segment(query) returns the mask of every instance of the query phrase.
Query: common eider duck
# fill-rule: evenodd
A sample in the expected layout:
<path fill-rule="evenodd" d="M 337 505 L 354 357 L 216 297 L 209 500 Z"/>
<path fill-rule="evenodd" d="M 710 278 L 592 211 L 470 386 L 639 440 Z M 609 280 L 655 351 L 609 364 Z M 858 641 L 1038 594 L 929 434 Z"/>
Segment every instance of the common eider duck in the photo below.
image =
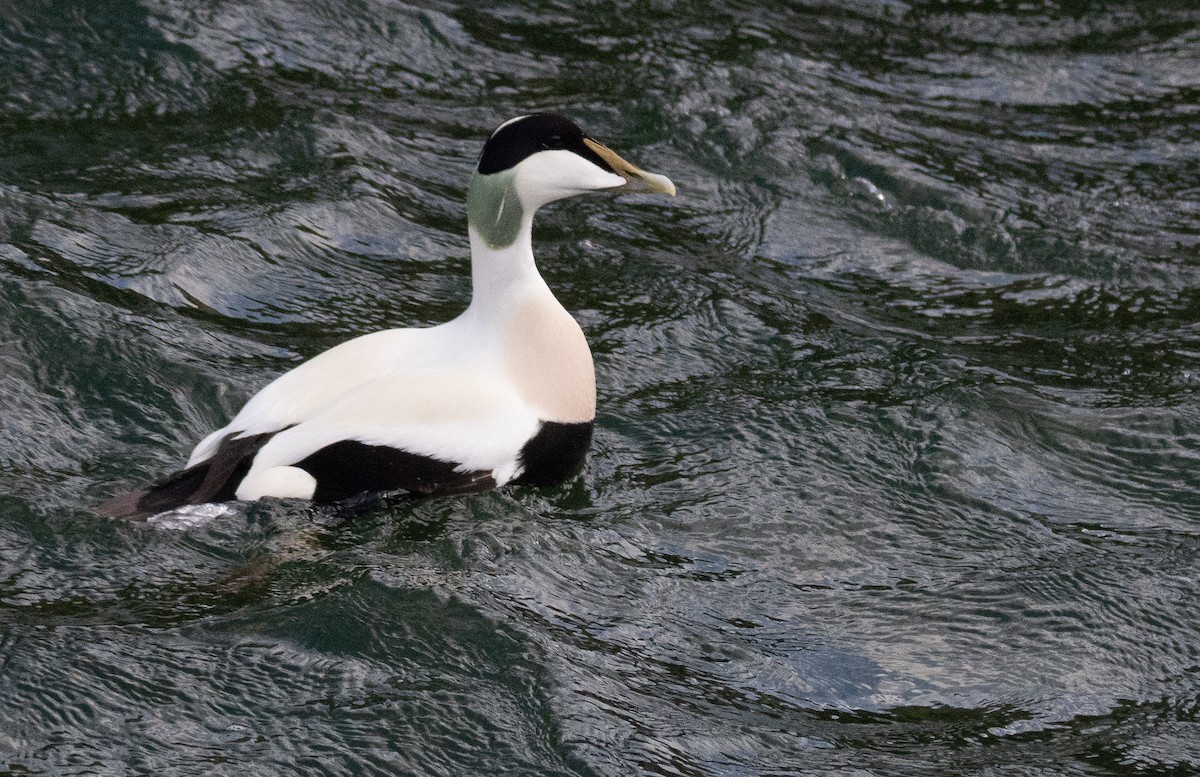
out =
<path fill-rule="evenodd" d="M 591 353 L 580 326 L 555 297 L 536 268 L 530 240 L 535 210 L 557 200 L 601 189 L 676 194 L 669 178 L 642 170 L 587 135 L 567 117 L 540 112 L 515 118 L 501 125 L 486 141 L 470 184 L 467 202 L 472 281 L 471 303 L 459 317 L 434 327 L 393 329 L 360 336 L 324 352 L 275 379 L 251 398 L 228 425 L 209 434 L 195 447 L 184 469 L 146 489 L 120 495 L 99 506 L 101 515 L 141 519 L 188 505 L 277 497 L 336 503 L 374 493 L 453 494 L 516 484 L 543 486 L 562 482 L 580 470 L 591 441 L 596 407 L 595 377 Z"/>

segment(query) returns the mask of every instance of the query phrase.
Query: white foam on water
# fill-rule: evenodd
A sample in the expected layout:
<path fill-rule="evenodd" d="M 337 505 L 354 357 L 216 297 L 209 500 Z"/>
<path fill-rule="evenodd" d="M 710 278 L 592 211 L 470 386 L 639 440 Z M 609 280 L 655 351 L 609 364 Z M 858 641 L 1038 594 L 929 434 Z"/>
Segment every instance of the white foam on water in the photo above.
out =
<path fill-rule="evenodd" d="M 147 519 L 147 523 L 163 530 L 180 530 L 192 528 L 204 525 L 218 518 L 236 514 L 237 510 L 228 504 L 208 503 L 197 505 L 187 505 L 154 515 Z"/>

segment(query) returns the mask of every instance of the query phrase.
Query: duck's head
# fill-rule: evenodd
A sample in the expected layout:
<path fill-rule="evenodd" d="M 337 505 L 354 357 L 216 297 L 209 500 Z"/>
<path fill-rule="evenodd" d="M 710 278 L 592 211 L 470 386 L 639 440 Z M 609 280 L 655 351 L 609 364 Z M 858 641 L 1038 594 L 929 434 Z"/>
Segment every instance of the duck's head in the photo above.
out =
<path fill-rule="evenodd" d="M 538 113 L 515 118 L 500 126 L 487 141 L 479 158 L 468 196 L 469 225 L 491 248 L 502 248 L 514 242 L 538 207 L 563 198 L 598 190 L 614 190 L 675 195 L 675 187 L 668 177 L 642 170 L 587 135 L 569 119 L 556 114 Z"/>

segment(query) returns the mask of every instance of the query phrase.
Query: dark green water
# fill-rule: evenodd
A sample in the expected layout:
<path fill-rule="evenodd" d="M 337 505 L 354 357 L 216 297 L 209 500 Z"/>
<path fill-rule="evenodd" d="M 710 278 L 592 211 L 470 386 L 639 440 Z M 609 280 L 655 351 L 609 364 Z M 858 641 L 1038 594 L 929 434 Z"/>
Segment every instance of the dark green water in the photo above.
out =
<path fill-rule="evenodd" d="M 603 775 L 1190 774 L 1200 770 L 1200 9 L 1185 2 L 888 2 L 511 4 L 358 2 L 40 2 L 0 7 L 0 775 L 128 775 Z M 468 298 L 464 189 L 482 141 L 497 123 L 535 108 L 564 111 L 629 158 L 676 180 L 679 199 L 588 197 L 548 208 L 534 233 L 543 274 L 581 321 L 596 352 L 601 410 L 586 472 L 567 486 L 430 501 L 336 525 L 302 504 L 259 504 L 191 530 L 101 521 L 88 508 L 115 491 L 166 473 L 270 378 L 342 339 L 389 326 L 436 323 L 457 314 Z"/>

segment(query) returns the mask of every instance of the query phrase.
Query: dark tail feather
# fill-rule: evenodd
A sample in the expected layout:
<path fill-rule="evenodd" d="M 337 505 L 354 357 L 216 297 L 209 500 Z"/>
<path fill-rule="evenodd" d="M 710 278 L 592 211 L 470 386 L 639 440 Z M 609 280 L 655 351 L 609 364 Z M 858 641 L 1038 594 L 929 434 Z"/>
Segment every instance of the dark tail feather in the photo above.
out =
<path fill-rule="evenodd" d="M 147 489 L 137 490 L 118 495 L 98 506 L 97 511 L 101 516 L 137 520 L 186 505 L 203 503 L 194 498 L 200 490 L 209 471 L 208 461 L 177 473 Z"/>
<path fill-rule="evenodd" d="M 238 438 L 235 431 L 224 438 L 211 458 L 174 474 L 147 489 L 121 494 L 99 505 L 97 511 L 101 516 L 138 520 L 187 505 L 229 501 L 235 498 L 236 489 L 248 471 L 256 453 L 275 433 L 271 432 Z"/>

